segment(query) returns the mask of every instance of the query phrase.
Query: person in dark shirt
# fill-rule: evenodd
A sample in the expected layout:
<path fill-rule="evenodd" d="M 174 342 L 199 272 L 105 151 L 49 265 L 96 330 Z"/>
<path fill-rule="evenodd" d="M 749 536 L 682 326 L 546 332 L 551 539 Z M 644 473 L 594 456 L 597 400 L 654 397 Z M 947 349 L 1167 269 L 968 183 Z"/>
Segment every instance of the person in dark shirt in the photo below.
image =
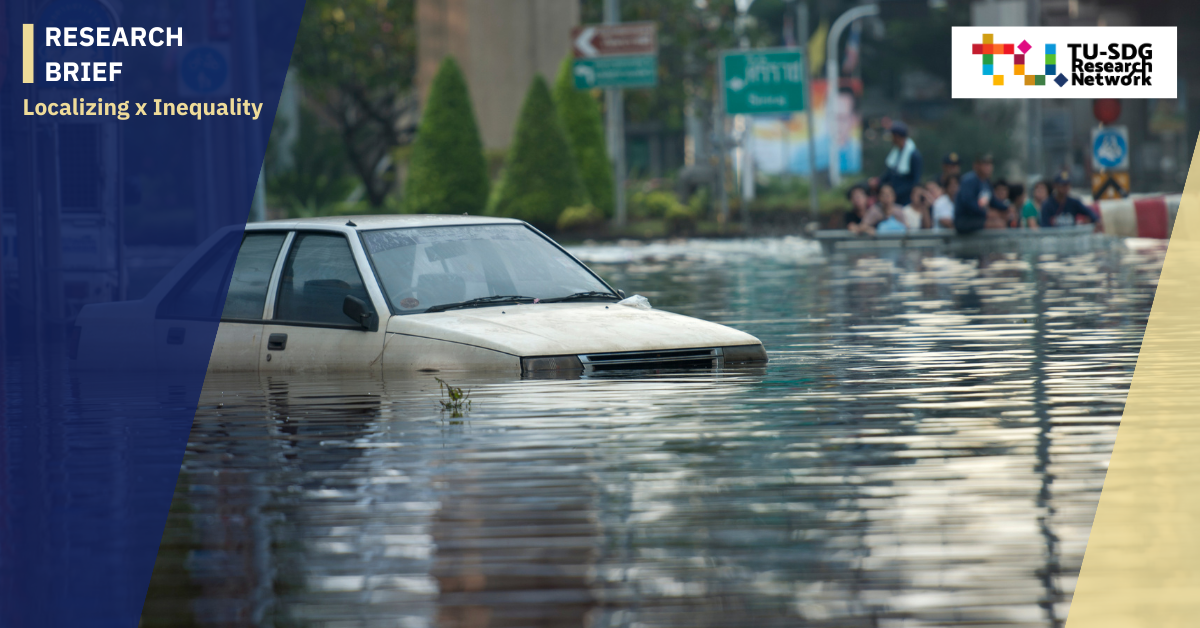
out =
<path fill-rule="evenodd" d="M 954 222 L 956 231 L 961 234 L 973 233 L 984 228 L 987 221 L 989 208 L 1004 211 L 1008 209 L 1007 202 L 994 197 L 990 181 L 994 168 L 992 155 L 984 154 L 975 159 L 973 170 L 962 177 L 958 194 L 955 199 L 955 215 Z"/>
<path fill-rule="evenodd" d="M 845 222 L 848 230 L 856 235 L 875 235 L 875 226 L 885 218 L 877 206 L 871 203 L 864 186 L 856 185 L 848 191 L 847 197 L 853 207 L 845 214 Z"/>
<path fill-rule="evenodd" d="M 908 134 L 907 126 L 903 122 L 895 121 L 890 128 L 893 143 L 893 147 L 885 159 L 886 169 L 882 176 L 871 180 L 871 187 L 875 188 L 886 184 L 891 186 L 896 193 L 896 202 L 901 206 L 910 204 L 912 190 L 920 182 L 922 173 L 922 157 L 915 144 Z"/>
<path fill-rule="evenodd" d="M 958 152 L 952 152 L 943 157 L 942 164 L 942 172 L 941 179 L 951 176 L 957 177 L 961 177 L 961 161 Z"/>
<path fill-rule="evenodd" d="M 1099 226 L 1099 217 L 1093 210 L 1082 203 L 1078 198 L 1070 196 L 1070 173 L 1062 170 L 1054 179 L 1053 194 L 1042 204 L 1040 223 L 1041 227 L 1068 226 L 1075 225 L 1081 216 L 1089 223 Z"/>

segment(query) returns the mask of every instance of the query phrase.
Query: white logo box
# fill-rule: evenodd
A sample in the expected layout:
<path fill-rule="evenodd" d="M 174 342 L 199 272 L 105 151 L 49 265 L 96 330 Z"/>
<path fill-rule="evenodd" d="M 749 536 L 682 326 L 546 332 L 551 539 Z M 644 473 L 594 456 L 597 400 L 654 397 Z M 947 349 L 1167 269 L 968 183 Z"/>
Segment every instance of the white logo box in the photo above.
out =
<path fill-rule="evenodd" d="M 989 98 L 1177 98 L 1177 29 L 1173 27 L 952 27 L 952 98 Z M 992 75 L 984 75 L 984 51 L 977 48 L 984 45 L 986 35 L 992 35 L 993 45 L 1012 45 L 1012 53 L 993 53 Z M 1055 74 L 1046 76 L 1046 44 L 1055 46 Z M 1024 75 L 1015 75 L 1017 56 L 1024 41 L 1031 47 L 1024 54 Z M 1044 85 L 1027 85 L 1025 76 L 1044 76 Z M 1077 84 L 1071 79 L 1092 76 L 1093 85 Z M 1073 60 L 1093 64 L 1092 69 L 1074 67 Z M 1060 74 L 1068 81 L 1061 87 L 1054 81 Z M 993 84 L 996 75 L 1003 76 L 1003 85 Z M 1149 85 L 1138 84 L 1144 77 L 1149 79 Z M 1084 58 L 1086 54 L 1097 53 L 1094 59 Z M 1109 57 L 1115 49 L 1117 59 Z"/>

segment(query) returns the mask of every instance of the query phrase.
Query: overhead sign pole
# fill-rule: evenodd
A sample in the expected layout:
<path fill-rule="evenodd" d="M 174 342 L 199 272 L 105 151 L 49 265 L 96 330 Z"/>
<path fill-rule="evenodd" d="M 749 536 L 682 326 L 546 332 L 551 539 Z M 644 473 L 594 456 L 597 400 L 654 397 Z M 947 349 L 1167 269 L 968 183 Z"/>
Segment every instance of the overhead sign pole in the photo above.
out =
<path fill-rule="evenodd" d="M 620 226 L 626 225 L 624 124 L 622 87 L 654 87 L 657 83 L 657 26 L 654 22 L 619 23 L 619 0 L 604 0 L 604 25 L 590 25 L 578 27 L 571 33 L 575 60 L 573 66 L 574 83 L 577 89 L 605 88 L 607 138 L 609 155 L 614 167 L 615 225 Z"/>
<path fill-rule="evenodd" d="M 614 193 L 615 219 L 617 227 L 623 227 L 627 221 L 625 197 L 625 164 L 623 94 L 619 87 L 611 87 L 606 90 L 606 110 L 609 139 L 609 148 L 613 163 L 615 188 Z M 604 9 L 604 20 L 607 25 L 620 23 L 619 0 L 605 0 Z"/>

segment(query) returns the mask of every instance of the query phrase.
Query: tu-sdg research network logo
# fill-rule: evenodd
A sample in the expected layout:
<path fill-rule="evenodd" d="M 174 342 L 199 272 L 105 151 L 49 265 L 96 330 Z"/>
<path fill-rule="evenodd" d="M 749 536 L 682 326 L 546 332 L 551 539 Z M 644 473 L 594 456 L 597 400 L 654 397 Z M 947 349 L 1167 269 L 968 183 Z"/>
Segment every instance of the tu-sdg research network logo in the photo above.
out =
<path fill-rule="evenodd" d="M 953 76 L 952 94 L 954 98 L 1175 98 L 1177 90 L 1177 51 L 1176 28 L 1169 27 L 955 27 L 952 38 L 954 47 L 952 56 Z"/>

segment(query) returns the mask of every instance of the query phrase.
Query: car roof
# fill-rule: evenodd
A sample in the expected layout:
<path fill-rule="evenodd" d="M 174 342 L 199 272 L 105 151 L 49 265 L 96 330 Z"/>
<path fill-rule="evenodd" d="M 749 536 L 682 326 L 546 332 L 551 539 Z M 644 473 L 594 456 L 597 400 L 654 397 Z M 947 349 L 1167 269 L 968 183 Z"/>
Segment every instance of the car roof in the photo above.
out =
<path fill-rule="evenodd" d="M 508 218 L 481 216 L 457 215 L 406 215 L 387 214 L 383 215 L 347 215 L 275 220 L 246 224 L 247 230 L 274 229 L 295 229 L 316 228 L 341 230 L 403 228 L 437 226 L 452 226 L 498 224 L 526 224 L 522 221 Z"/>

